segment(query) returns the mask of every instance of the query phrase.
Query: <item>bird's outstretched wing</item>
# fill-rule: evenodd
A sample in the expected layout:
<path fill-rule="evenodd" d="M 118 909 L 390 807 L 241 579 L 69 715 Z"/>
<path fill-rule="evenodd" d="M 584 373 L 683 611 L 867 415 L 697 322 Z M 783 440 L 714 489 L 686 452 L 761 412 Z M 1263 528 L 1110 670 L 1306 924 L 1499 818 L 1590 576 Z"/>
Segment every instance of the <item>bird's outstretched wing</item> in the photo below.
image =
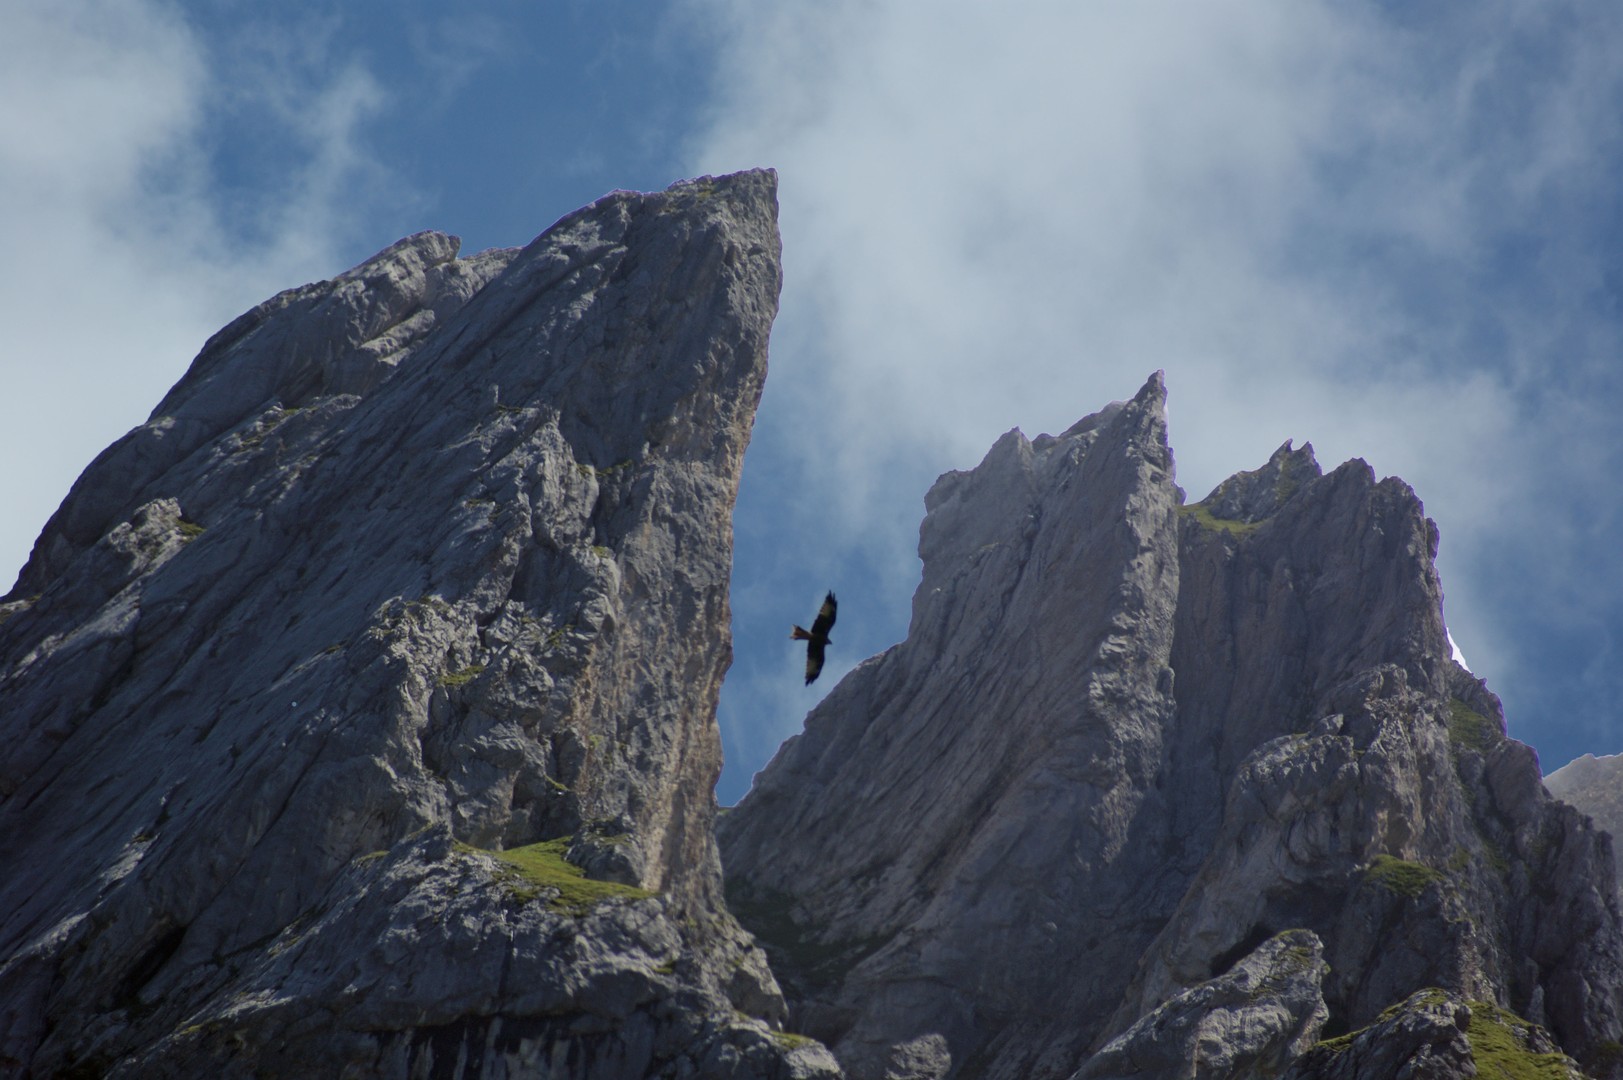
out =
<path fill-rule="evenodd" d="M 832 591 L 828 592 L 816 618 L 812 625 L 811 634 L 814 639 L 821 639 L 825 642 L 836 620 L 837 608 L 837 601 Z"/>
<path fill-rule="evenodd" d="M 811 638 L 808 644 L 807 658 L 805 672 L 805 681 L 808 685 L 818 677 L 824 664 L 824 658 L 825 648 L 823 639 Z"/>
<path fill-rule="evenodd" d="M 828 635 L 835 622 L 837 609 L 837 602 L 831 590 L 826 596 L 812 625 L 812 629 L 808 631 L 797 625 L 793 626 L 792 637 L 796 640 L 806 640 L 808 644 L 805 681 L 808 685 L 818 677 L 824 664 L 825 648 L 829 641 Z"/>

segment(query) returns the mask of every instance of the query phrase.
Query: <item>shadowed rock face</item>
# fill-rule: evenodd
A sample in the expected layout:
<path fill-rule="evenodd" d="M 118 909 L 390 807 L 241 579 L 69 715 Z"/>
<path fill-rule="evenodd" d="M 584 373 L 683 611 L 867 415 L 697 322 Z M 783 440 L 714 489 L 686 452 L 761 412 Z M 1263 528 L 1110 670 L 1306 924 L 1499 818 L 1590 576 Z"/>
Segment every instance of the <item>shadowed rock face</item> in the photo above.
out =
<path fill-rule="evenodd" d="M 456 259 L 457 240 L 430 232 L 406 239 L 341 277 L 279 294 L 218 333 L 150 418 L 94 461 L 46 528 L 0 616 L 0 1054 L 9 1069 L 130 1075 L 384 1075 L 641 1077 L 663 1069 L 742 1077 L 828 1074 L 820 1047 L 790 1047 L 767 1031 L 783 1004 L 760 955 L 721 908 L 712 788 L 722 763 L 713 707 L 727 663 L 732 501 L 759 394 L 780 281 L 774 175 L 757 172 L 683 183 L 662 194 L 616 193 L 564 219 L 527 247 Z M 488 853 L 540 843 L 509 862 Z"/>
<path fill-rule="evenodd" d="M 1072 1080 L 1111 1080 L 1130 1077 L 1232 1076 L 1250 1071 L 1260 1076 L 1275 1076 L 1313 1044 L 1327 1014 L 1320 986 L 1325 973 L 1321 942 L 1311 931 L 1291 929 L 1270 939 L 1223 974 L 1179 994 L 1144 1016 L 1090 1058 Z"/>
<path fill-rule="evenodd" d="M 1598 756 L 1586 754 L 1544 777 L 1545 786 L 1553 795 L 1592 818 L 1596 826 L 1609 834 L 1614 840 L 1623 833 L 1623 755 Z"/>
<path fill-rule="evenodd" d="M 975 471 L 944 475 L 927 497 L 919 550 L 925 565 L 907 641 L 856 668 L 806 720 L 719 829 L 733 910 L 766 942 L 799 1028 L 832 1044 L 851 1076 L 1021 1077 L 1122 1074 L 1183 1058 L 1171 1043 L 1240 1022 L 1200 1014 L 1232 1001 L 1231 973 L 1257 967 L 1285 933 L 1306 933 L 1329 964 L 1318 979 L 1323 1010 L 1297 987 L 1262 981 L 1254 1039 L 1200 1075 L 1243 1075 L 1259 1061 L 1285 1064 L 1316 1036 L 1368 1026 L 1389 1006 L 1430 985 L 1496 1004 L 1549 1027 L 1564 1049 L 1602 1070 L 1623 1027 L 1623 946 L 1606 837 L 1543 792 L 1533 752 L 1505 736 L 1499 700 L 1449 658 L 1434 560 L 1438 536 L 1410 488 L 1355 461 L 1322 475 L 1309 447 L 1283 446 L 1262 469 L 1237 475 L 1192 507 L 1174 484 L 1159 375 L 1132 400 L 1085 419 L 1059 438 L 1005 435 Z"/>
<path fill-rule="evenodd" d="M 1169 666 L 1177 572 L 1176 503 L 1158 379 L 1132 402 L 1090 418 L 1058 439 L 1005 435 L 973 474 L 947 473 L 930 491 L 920 542 L 924 569 L 907 642 L 858 667 L 808 718 L 805 733 L 789 741 L 721 829 L 735 912 L 770 939 L 769 916 L 791 918 L 811 963 L 796 964 L 793 946 L 774 967 L 794 983 L 807 1033 L 841 1044 L 841 1059 L 856 1076 L 882 1076 L 895 1046 L 917 1038 L 939 1038 L 957 1063 L 1020 1025 L 1059 1027 L 1110 1009 L 1153 927 L 1115 917 L 1140 905 L 1137 880 L 1119 867 L 1139 857 L 1132 833 L 1146 801 L 1160 798 L 1153 781 L 1174 704 Z M 1059 853 L 1086 876 L 1055 874 Z"/>

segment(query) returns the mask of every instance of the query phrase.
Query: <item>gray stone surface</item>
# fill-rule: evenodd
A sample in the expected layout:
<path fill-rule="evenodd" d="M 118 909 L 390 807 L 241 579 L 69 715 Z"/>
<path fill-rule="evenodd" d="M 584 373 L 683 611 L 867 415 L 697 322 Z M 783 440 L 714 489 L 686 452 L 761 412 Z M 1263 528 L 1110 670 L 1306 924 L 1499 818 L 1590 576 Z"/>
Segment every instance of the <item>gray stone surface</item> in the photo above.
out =
<path fill-rule="evenodd" d="M 1544 784 L 1552 794 L 1590 817 L 1598 827 L 1612 837 L 1615 851 L 1617 837 L 1623 834 L 1623 755 L 1597 755 L 1585 754 L 1544 777 Z M 1623 867 L 1620 868 L 1619 884 L 1623 886 Z"/>
<path fill-rule="evenodd" d="M 1486 1002 L 1468 1002 L 1435 987 L 1421 990 L 1383 1012 L 1373 1025 L 1352 1034 L 1320 1043 L 1298 1058 L 1284 1076 L 1284 1080 L 1462 1080 L 1469 1078 L 1539 1077 L 1543 1080 L 1582 1080 L 1584 1074 L 1575 1061 L 1561 1053 L 1546 1031 Z"/>
<path fill-rule="evenodd" d="M 749 173 L 682 183 L 661 194 L 617 193 L 565 218 L 528 247 L 458 258 L 453 237 L 411 236 L 347 274 L 274 297 L 218 333 L 150 418 L 91 464 L 42 534 L 0 621 L 0 1075 L 678 1078 L 878 1078 L 1468 1076 L 1504 1059 L 1559 1075 L 1617 1076 L 1623 1060 L 1623 939 L 1610 836 L 1544 790 L 1532 751 L 1507 737 L 1498 699 L 1448 657 L 1432 526 L 1410 488 L 1352 461 L 1328 474 L 1292 443 L 1191 506 L 1175 484 L 1160 377 L 1056 437 L 1006 434 L 975 470 L 944 475 L 928 493 L 909 638 L 844 678 L 718 827 L 716 697 L 729 657 L 730 517 L 780 284 L 773 175 Z"/>
<path fill-rule="evenodd" d="M 954 1074 L 984 1054 L 1019 1076 L 1053 1042 L 1071 1072 L 1090 1033 L 1086 1017 L 1107 1015 L 1155 927 L 1129 915 L 1143 901 L 1139 876 L 1123 868 L 1143 858 L 1134 825 L 1161 796 L 1154 781 L 1173 707 L 1170 652 L 1177 578 L 1177 498 L 1165 436 L 1161 383 L 1157 377 L 1133 400 L 1085 420 L 1059 438 L 1004 435 L 974 472 L 945 474 L 930 491 L 919 543 L 924 566 L 907 641 L 862 665 L 835 688 L 721 824 L 734 911 L 773 942 L 775 970 L 795 987 L 800 1028 L 832 1045 L 853 1076 L 884 1076 L 894 1046 L 931 1038 L 945 1045 Z M 1018 1047 L 997 1043 L 1019 1030 Z"/>
<path fill-rule="evenodd" d="M 1299 1059 L 1286 1075 L 1293 1080 L 1396 1080 L 1400 1077 L 1433 1080 L 1465 1080 L 1478 1075 L 1467 1034 L 1470 1021 L 1470 1007 L 1458 998 L 1433 990 L 1421 990 L 1380 1017 L 1375 1024 L 1356 1033 L 1322 1043 Z"/>
<path fill-rule="evenodd" d="M 927 497 L 919 547 L 925 565 L 907 641 L 852 671 L 811 714 L 719 828 L 733 909 L 763 940 L 792 1005 L 792 1024 L 829 1043 L 853 1077 L 882 1077 L 895 1048 L 935 1037 L 949 1050 L 940 1076 L 1065 1077 L 1120 1038 L 1288 929 L 1311 930 L 1331 967 L 1321 987 L 1332 1031 L 1368 1026 L 1388 1007 L 1427 985 L 1498 1004 L 1549 1027 L 1563 1048 L 1600 1069 L 1623 1030 L 1623 946 L 1609 838 L 1543 791 L 1533 751 L 1506 737 L 1499 700 L 1449 657 L 1434 561 L 1438 537 L 1412 490 L 1355 460 L 1323 475 L 1309 447 L 1282 446 L 1261 469 L 1237 475 L 1192 506 L 1174 484 L 1158 375 L 1129 403 L 1113 405 L 1057 438 L 1006 434 L 974 471 L 944 475 Z"/>
<path fill-rule="evenodd" d="M 456 258 L 457 240 L 430 232 L 406 239 L 341 277 L 282 293 L 217 333 L 151 417 L 88 467 L 42 535 L 0 619 L 0 1070 L 36 1075 L 660 1076 L 805 1077 L 833 1074 L 826 1050 L 773 1032 L 784 1003 L 763 958 L 723 909 L 712 827 L 720 750 L 714 707 L 729 657 L 730 514 L 761 383 L 780 281 L 774 175 L 758 172 L 684 182 L 661 194 L 615 193 L 565 218 L 527 247 Z M 579 901 L 488 852 L 555 838 L 574 865 L 623 889 L 601 901 Z"/>
<path fill-rule="evenodd" d="M 1328 1014 L 1320 988 L 1326 969 L 1320 940 L 1311 931 L 1293 930 L 1274 936 L 1224 974 L 1181 992 L 1140 1019 L 1095 1054 L 1072 1080 L 1194 1080 L 1199 1077 L 1275 1076 L 1313 1044 Z"/>

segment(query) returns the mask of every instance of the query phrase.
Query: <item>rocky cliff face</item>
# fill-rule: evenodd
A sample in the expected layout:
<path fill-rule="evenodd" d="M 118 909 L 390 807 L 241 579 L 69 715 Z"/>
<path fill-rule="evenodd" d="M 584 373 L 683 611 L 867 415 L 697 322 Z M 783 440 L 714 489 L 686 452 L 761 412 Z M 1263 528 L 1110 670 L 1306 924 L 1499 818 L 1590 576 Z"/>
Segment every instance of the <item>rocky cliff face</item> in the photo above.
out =
<path fill-rule="evenodd" d="M 218 333 L 148 421 L 96 459 L 47 526 L 0 616 L 0 1075 L 675 1078 L 1191 1077 L 1577 1076 L 1618 1076 L 1623 1065 L 1623 941 L 1609 836 L 1544 791 L 1531 750 L 1507 738 L 1498 700 L 1447 656 L 1432 527 L 1410 489 L 1353 461 L 1328 474 L 1291 444 L 1191 506 L 1175 484 L 1160 379 L 1055 437 L 1004 436 L 976 470 L 943 476 L 928 495 L 910 636 L 843 679 L 717 829 L 715 699 L 727 662 L 731 506 L 761 384 L 780 278 L 773 175 L 756 172 L 610 196 L 561 221 L 528 247 L 459 258 L 453 237 L 412 236 L 341 277 L 278 295 Z M 775 974 L 728 906 L 766 942 Z"/>
<path fill-rule="evenodd" d="M 1543 782 L 1553 795 L 1591 817 L 1596 825 L 1614 838 L 1623 835 L 1623 755 L 1598 756 L 1586 754 L 1546 776 Z M 1623 885 L 1623 867 L 1620 867 L 1619 883 Z"/>
<path fill-rule="evenodd" d="M 0 617 L 0 1072 L 13 1075 L 586 1077 L 831 1075 L 822 1049 L 775 1033 L 784 1003 L 760 954 L 724 911 L 712 827 L 720 751 L 713 706 L 727 663 L 732 500 L 761 385 L 780 280 L 774 175 L 760 172 L 682 183 L 659 195 L 616 193 L 564 219 L 527 247 L 458 258 L 454 237 L 411 236 L 341 277 L 278 295 L 216 334 L 150 419 L 95 460 L 47 526 Z"/>
<path fill-rule="evenodd" d="M 831 1044 L 852 1077 L 1231 1076 L 1271 1074 L 1297 1060 L 1301 1075 L 1331 1075 L 1354 1059 L 1302 1054 L 1315 1040 L 1362 1032 L 1358 1061 L 1413 1062 L 1371 1027 L 1421 989 L 1439 986 L 1453 1009 L 1491 1008 L 1547 1027 L 1560 1047 L 1601 1075 L 1615 1069 L 1623 1018 L 1623 942 L 1608 838 L 1544 792 L 1532 751 L 1506 737 L 1499 701 L 1449 657 L 1433 560 L 1438 536 L 1410 488 L 1355 461 L 1322 475 L 1309 447 L 1283 446 L 1262 469 L 1231 478 L 1199 504 L 1185 504 L 1166 442 L 1163 384 L 1154 377 L 1134 399 L 1087 418 L 1057 438 L 1006 434 L 973 472 L 946 474 L 929 493 L 919 543 L 924 569 L 907 641 L 855 669 L 809 717 L 719 829 L 733 910 L 766 941 L 800 1029 Z M 1454 1049 L 1473 1047 L 1468 1023 Z"/>

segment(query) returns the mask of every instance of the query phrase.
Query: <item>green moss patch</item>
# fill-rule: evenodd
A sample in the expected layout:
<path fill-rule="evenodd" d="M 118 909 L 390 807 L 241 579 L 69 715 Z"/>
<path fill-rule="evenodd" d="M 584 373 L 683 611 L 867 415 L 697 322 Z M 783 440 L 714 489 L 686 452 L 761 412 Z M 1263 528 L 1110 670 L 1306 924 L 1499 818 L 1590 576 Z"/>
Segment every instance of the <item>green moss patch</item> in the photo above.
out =
<path fill-rule="evenodd" d="M 578 473 L 584 477 L 593 477 L 601 479 L 611 476 L 616 473 L 625 471 L 633 467 L 635 462 L 629 459 L 625 459 L 605 467 L 599 467 L 584 463 L 576 463 L 575 467 Z"/>
<path fill-rule="evenodd" d="M 1218 518 L 1213 516 L 1206 502 L 1178 507 L 1180 515 L 1194 520 L 1204 528 L 1215 531 L 1219 531 L 1238 536 L 1248 535 L 1262 526 L 1263 522 L 1247 522 Z"/>
<path fill-rule="evenodd" d="M 1580 1080 L 1582 1075 L 1575 1061 L 1563 1054 L 1535 1052 L 1529 1045 L 1553 1045 L 1541 1031 L 1538 1039 L 1531 1038 L 1536 1026 L 1489 1002 L 1473 1001 L 1468 1003 L 1471 1017 L 1466 1034 L 1477 1076 L 1485 1080 Z M 1383 1011 L 1375 1025 L 1393 1021 L 1403 1012 L 1446 1002 L 1449 997 L 1441 990 L 1433 988 L 1419 993 Z M 1315 1044 L 1310 1053 L 1332 1055 L 1346 1051 L 1357 1038 L 1370 1029 L 1366 1028 Z"/>
<path fill-rule="evenodd" d="M 819 1045 L 816 1040 L 806 1036 L 790 1032 L 772 1031 L 771 1036 L 774 1042 L 785 1049 L 794 1050 Z"/>
<path fill-rule="evenodd" d="M 1364 871 L 1365 880 L 1396 894 L 1412 899 L 1418 897 L 1431 882 L 1442 880 L 1443 876 L 1439 871 L 1421 864 L 1383 854 L 1376 856 Z"/>
<path fill-rule="evenodd" d="M 1358 1035 L 1362 1033 L 1362 1029 L 1357 1032 L 1351 1032 L 1318 1042 L 1310 1049 L 1327 1055 L 1333 1055 L 1343 1053 L 1350 1049 Z"/>
<path fill-rule="evenodd" d="M 440 679 L 440 685 L 450 687 L 460 687 L 470 682 L 483 672 L 486 668 L 481 664 L 472 664 L 456 672 L 443 675 Z"/>
<path fill-rule="evenodd" d="M 631 886 L 587 878 L 582 869 L 567 861 L 565 854 L 572 840 L 569 836 L 516 848 L 499 851 L 473 848 L 462 844 L 457 845 L 459 850 L 491 856 L 505 864 L 501 879 L 518 900 L 527 903 L 549 894 L 548 903 L 553 909 L 576 915 L 584 914 L 601 902 L 617 899 L 635 900 L 653 897 L 653 892 Z"/>
<path fill-rule="evenodd" d="M 1457 748 L 1482 752 L 1499 741 L 1502 735 L 1497 723 L 1472 709 L 1462 699 L 1454 698 L 1449 703 L 1448 729 L 1451 744 Z"/>
<path fill-rule="evenodd" d="M 1317 478 L 1319 474 L 1316 469 L 1309 465 L 1306 459 L 1293 455 L 1286 458 L 1280 473 L 1276 480 L 1274 490 L 1277 504 L 1282 507 L 1304 484 Z"/>
<path fill-rule="evenodd" d="M 1317 1042 L 1310 1049 L 1310 1053 L 1333 1055 L 1342 1053 L 1350 1049 L 1357 1039 L 1381 1024 L 1390 1022 L 1406 1011 L 1440 1004 L 1447 1001 L 1447 994 L 1439 988 L 1428 988 L 1384 1009 L 1371 1025 Z"/>
<path fill-rule="evenodd" d="M 1470 1001 L 1471 1019 L 1467 1034 L 1478 1076 L 1486 1080 L 1574 1080 L 1581 1075 L 1573 1060 L 1561 1053 L 1535 1053 L 1527 1048 L 1524 1032 L 1533 1027 L 1530 1023 L 1488 1002 Z"/>

